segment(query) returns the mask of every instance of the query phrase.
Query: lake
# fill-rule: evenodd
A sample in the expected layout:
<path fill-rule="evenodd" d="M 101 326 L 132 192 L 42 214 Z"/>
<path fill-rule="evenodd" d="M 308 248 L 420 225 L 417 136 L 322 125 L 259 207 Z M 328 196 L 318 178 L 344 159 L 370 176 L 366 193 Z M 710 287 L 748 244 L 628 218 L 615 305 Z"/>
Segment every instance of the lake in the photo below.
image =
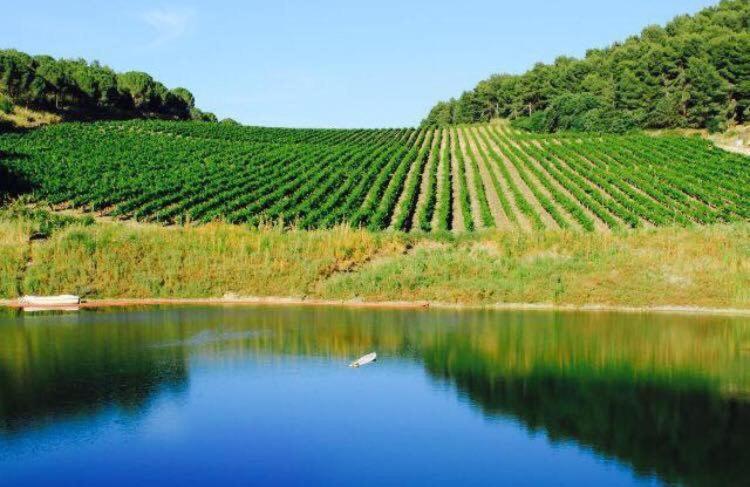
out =
<path fill-rule="evenodd" d="M 301 307 L 167 307 L 82 312 L 77 314 L 0 314 L 0 485 L 331 485 L 419 485 L 748 485 L 750 477 L 750 319 L 738 317 L 527 311 L 379 310 Z M 356 370 L 347 363 L 373 350 L 379 354 L 377 362 Z"/>

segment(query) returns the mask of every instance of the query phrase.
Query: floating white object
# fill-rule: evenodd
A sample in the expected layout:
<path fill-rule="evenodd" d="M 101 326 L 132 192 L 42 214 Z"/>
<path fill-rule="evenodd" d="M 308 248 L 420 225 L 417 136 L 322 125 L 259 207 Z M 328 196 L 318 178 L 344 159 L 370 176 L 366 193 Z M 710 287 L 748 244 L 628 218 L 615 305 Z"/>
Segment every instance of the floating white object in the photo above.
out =
<path fill-rule="evenodd" d="M 349 367 L 355 367 L 355 368 L 366 365 L 373 362 L 377 360 L 377 355 L 374 351 L 358 359 L 350 364 Z"/>
<path fill-rule="evenodd" d="M 29 312 L 56 311 L 79 311 L 80 297 L 72 295 L 61 295 L 59 296 L 49 296 L 45 297 L 37 296 L 25 296 L 18 301 L 22 307 L 24 311 Z"/>
<path fill-rule="evenodd" d="M 37 296 L 24 296 L 19 301 L 22 307 L 27 307 L 51 308 L 60 307 L 72 307 L 80 305 L 80 297 L 72 295 L 61 295 L 59 296 L 49 296 L 45 297 Z"/>
<path fill-rule="evenodd" d="M 43 312 L 47 312 L 54 311 L 58 312 L 62 311 L 67 312 L 76 312 L 80 311 L 80 305 L 70 306 L 61 306 L 46 306 L 42 307 L 36 306 L 25 306 L 22 308 L 24 312 L 32 313 Z"/>

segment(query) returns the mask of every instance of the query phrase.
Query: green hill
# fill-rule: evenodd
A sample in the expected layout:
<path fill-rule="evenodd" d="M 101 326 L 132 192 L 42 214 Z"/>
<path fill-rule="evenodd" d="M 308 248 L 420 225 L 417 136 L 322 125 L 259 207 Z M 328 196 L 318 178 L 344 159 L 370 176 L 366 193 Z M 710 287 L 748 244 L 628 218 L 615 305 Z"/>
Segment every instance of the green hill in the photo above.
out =
<path fill-rule="evenodd" d="M 618 136 L 531 135 L 501 123 L 446 128 L 361 130 L 279 129 L 192 122 L 131 121 L 52 125 L 29 132 L 0 135 L 0 179 L 5 193 L 29 193 L 59 208 L 76 208 L 124 219 L 170 223 L 222 221 L 255 225 L 278 221 L 304 228 L 322 228 L 344 223 L 376 230 L 469 231 L 483 228 L 518 229 L 527 231 L 558 228 L 595 232 L 650 226 L 707 224 L 750 220 L 750 158 L 722 151 L 701 138 L 638 135 Z"/>
<path fill-rule="evenodd" d="M 639 36 L 633 36 L 604 49 L 590 49 L 582 60 L 561 56 L 550 65 L 540 63 L 521 75 L 497 74 L 482 81 L 473 89 L 465 92 L 458 98 L 436 104 L 422 123 L 431 126 L 486 121 L 496 117 L 515 119 L 518 126 L 542 132 L 552 132 L 561 130 L 623 132 L 633 128 L 706 128 L 718 131 L 733 123 L 744 124 L 750 117 L 750 3 L 746 0 L 723 0 L 718 5 L 704 10 L 693 16 L 679 16 L 663 27 L 654 25 L 646 27 Z"/>

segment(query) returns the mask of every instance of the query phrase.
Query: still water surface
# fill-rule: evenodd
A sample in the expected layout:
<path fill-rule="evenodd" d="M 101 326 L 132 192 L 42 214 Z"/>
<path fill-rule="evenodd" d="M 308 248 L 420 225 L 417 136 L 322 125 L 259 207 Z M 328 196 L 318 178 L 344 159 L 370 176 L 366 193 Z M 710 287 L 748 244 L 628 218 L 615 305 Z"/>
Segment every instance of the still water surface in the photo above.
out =
<path fill-rule="evenodd" d="M 0 485 L 313 485 L 318 484 L 407 485 L 748 485 L 750 474 L 750 322 L 747 318 L 534 312 L 398 311 L 312 308 L 191 308 L 89 311 L 70 315 L 0 315 Z M 377 363 L 360 369 L 347 368 L 348 362 L 372 350 L 380 354 Z"/>

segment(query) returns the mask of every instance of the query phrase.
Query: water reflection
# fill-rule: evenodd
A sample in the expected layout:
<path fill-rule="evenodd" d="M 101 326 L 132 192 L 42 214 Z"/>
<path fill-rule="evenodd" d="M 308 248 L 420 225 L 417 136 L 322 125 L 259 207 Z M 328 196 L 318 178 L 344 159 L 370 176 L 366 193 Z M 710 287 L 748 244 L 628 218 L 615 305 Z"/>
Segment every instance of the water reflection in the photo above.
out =
<path fill-rule="evenodd" d="M 21 318 L 0 326 L 0 433 L 11 434 L 25 428 L 34 428 L 63 419 L 84 417 L 113 406 L 135 414 L 147 405 L 153 396 L 164 390 L 178 392 L 185 388 L 188 378 L 186 350 L 180 347 L 156 352 L 145 345 L 170 333 L 169 327 L 82 326 L 71 316 L 52 315 L 47 317 Z"/>
<path fill-rule="evenodd" d="M 110 406 L 137 413 L 165 391 L 181 394 L 189 390 L 190 364 L 232 363 L 265 356 L 301 356 L 346 362 L 375 349 L 384 362 L 395 359 L 421 364 L 435 381 L 447 383 L 489 418 L 510 417 L 530 430 L 546 434 L 554 442 L 572 442 L 631 466 L 638 474 L 659 476 L 662 480 L 695 485 L 713 484 L 738 485 L 750 478 L 750 399 L 750 321 L 742 319 L 708 317 L 541 313 L 377 311 L 312 308 L 191 308 L 85 313 L 78 315 L 0 317 L 0 436 L 15 436 L 65 419 L 92 417 Z"/>

